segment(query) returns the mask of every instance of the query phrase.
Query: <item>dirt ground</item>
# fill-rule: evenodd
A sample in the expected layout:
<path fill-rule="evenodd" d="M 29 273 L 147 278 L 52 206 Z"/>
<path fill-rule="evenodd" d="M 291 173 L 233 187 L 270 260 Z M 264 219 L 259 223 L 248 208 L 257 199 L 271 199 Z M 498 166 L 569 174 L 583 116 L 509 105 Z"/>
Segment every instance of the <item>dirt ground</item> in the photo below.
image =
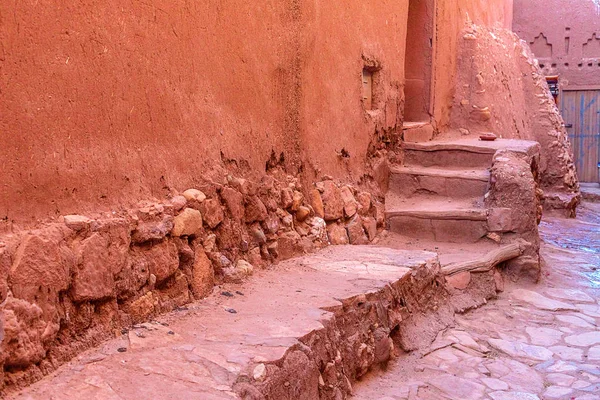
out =
<path fill-rule="evenodd" d="M 583 400 L 600 399 L 600 259 L 600 203 L 586 203 L 581 206 L 577 220 L 548 217 L 541 223 L 540 232 L 543 240 L 542 249 L 545 265 L 542 282 L 525 288 L 522 284 L 508 286 L 498 299 L 477 310 L 458 317 L 455 326 L 441 333 L 433 345 L 424 351 L 399 357 L 385 372 L 374 375 L 354 387 L 355 399 L 366 400 L 434 399 L 491 399 L 495 400 L 530 399 L 572 399 Z"/>

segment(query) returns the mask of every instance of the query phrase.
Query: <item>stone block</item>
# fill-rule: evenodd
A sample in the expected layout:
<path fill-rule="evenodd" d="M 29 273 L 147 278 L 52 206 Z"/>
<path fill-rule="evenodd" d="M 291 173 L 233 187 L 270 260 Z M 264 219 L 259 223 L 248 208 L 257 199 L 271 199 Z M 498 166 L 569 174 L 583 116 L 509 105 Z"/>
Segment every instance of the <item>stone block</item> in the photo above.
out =
<path fill-rule="evenodd" d="M 237 190 L 225 187 L 221 191 L 221 196 L 233 218 L 237 221 L 241 221 L 243 219 L 245 211 L 244 204 L 244 196 L 239 192 Z"/>
<path fill-rule="evenodd" d="M 223 221 L 224 217 L 223 209 L 219 200 L 217 199 L 208 199 L 203 202 L 200 207 L 201 212 L 203 217 L 203 221 L 212 229 L 216 228 L 219 224 Z"/>
<path fill-rule="evenodd" d="M 201 232 L 202 228 L 202 214 L 197 210 L 190 208 L 186 208 L 178 215 L 174 219 L 174 226 L 171 233 L 174 236 L 190 236 L 197 235 Z"/>
<path fill-rule="evenodd" d="M 341 194 L 340 190 L 337 186 L 333 181 L 328 180 L 328 181 L 323 182 L 323 192 L 321 196 L 323 202 L 324 210 L 324 217 L 325 221 L 333 221 L 339 219 L 343 217 L 344 207 L 344 203 Z"/>
<path fill-rule="evenodd" d="M 76 302 L 90 301 L 99 300 L 115 296 L 115 283 L 111 268 L 113 260 L 112 254 L 109 251 L 109 241 L 99 233 L 95 233 L 80 243 L 76 248 L 76 266 L 74 270 L 72 290 L 71 291 L 71 297 Z"/>

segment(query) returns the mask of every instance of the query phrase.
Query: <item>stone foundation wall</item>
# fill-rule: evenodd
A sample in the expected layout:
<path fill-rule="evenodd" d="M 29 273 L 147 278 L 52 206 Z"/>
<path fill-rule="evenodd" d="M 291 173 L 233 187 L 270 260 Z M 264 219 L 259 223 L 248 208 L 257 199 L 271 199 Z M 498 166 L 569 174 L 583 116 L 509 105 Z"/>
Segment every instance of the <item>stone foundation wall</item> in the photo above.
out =
<path fill-rule="evenodd" d="M 0 362 L 5 384 L 10 388 L 26 385 L 50 372 L 82 350 L 118 333 L 123 329 L 206 296 L 220 283 L 241 281 L 255 270 L 266 267 L 271 263 L 333 244 L 365 244 L 372 241 L 384 222 L 383 205 L 369 192 L 336 182 L 329 177 L 306 188 L 295 178 L 276 169 L 256 180 L 235 177 L 221 169 L 196 189 L 190 189 L 167 200 L 141 202 L 136 208 L 94 216 L 68 215 L 36 229 L 11 233 L 0 238 L 0 332 L 1 345 Z"/>

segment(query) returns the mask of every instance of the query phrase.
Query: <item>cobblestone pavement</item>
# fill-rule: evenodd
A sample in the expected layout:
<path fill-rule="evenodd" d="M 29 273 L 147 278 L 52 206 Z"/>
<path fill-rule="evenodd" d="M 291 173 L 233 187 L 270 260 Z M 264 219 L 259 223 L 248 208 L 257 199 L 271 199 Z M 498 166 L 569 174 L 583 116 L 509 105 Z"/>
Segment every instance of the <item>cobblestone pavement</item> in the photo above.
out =
<path fill-rule="evenodd" d="M 512 285 L 495 300 L 482 308 L 458 317 L 456 325 L 441 334 L 430 348 L 422 353 L 402 356 L 390 365 L 385 373 L 375 375 L 355 386 L 355 399 L 374 400 L 423 399 L 489 399 L 498 400 L 571 399 L 585 400 L 600 399 L 600 204 L 587 203 L 582 206 L 577 220 L 546 218 L 540 227 L 543 243 L 542 254 L 545 260 L 544 277 L 538 285 L 525 286 L 521 284 Z"/>

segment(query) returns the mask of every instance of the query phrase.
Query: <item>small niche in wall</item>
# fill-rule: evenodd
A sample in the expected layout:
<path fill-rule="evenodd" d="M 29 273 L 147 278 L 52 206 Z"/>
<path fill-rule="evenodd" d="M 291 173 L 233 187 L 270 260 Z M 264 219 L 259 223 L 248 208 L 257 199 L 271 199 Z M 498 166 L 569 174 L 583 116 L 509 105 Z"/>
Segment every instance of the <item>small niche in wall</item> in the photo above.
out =
<path fill-rule="evenodd" d="M 362 101 L 364 109 L 368 111 L 373 110 L 377 110 L 380 106 L 379 102 L 381 98 L 380 90 L 381 70 L 381 64 L 377 61 L 370 59 L 366 59 L 363 57 L 364 62 L 361 76 L 362 82 Z"/>
<path fill-rule="evenodd" d="M 363 104 L 366 110 L 373 110 L 373 91 L 374 71 L 368 68 L 369 67 L 364 67 L 362 71 L 362 98 Z"/>

